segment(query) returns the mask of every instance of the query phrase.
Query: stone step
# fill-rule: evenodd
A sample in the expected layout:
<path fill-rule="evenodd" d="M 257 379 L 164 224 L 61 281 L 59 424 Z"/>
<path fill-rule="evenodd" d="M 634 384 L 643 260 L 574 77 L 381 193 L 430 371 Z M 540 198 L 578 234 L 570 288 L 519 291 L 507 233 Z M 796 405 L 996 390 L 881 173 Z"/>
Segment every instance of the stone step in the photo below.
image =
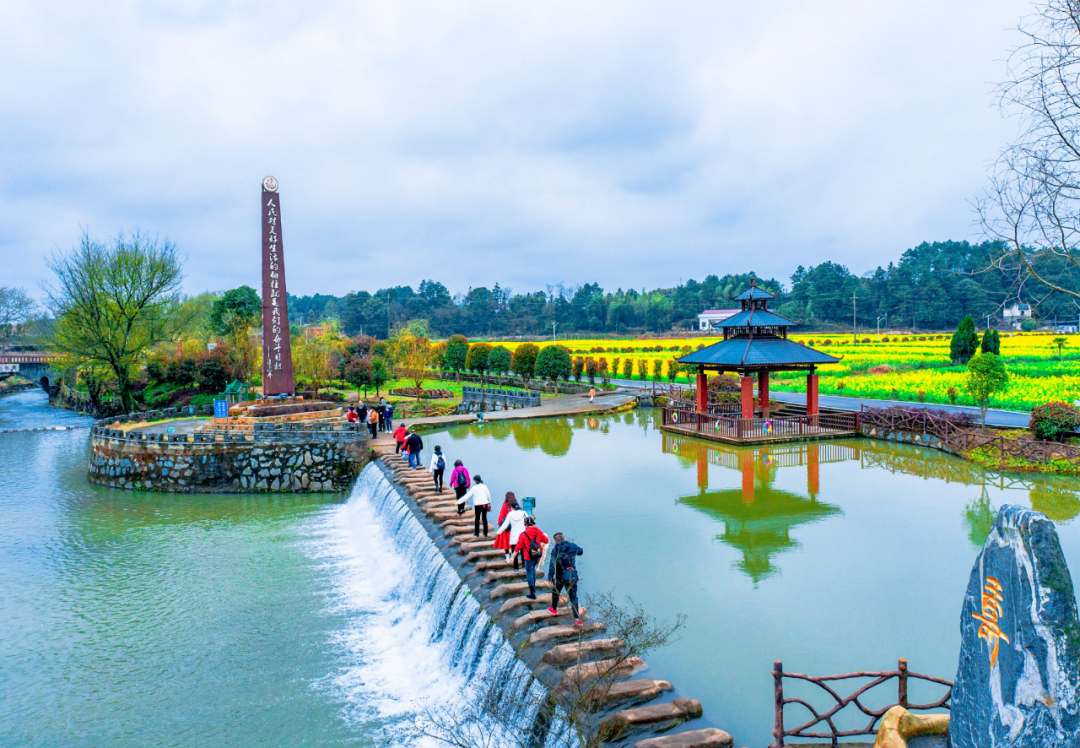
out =
<path fill-rule="evenodd" d="M 454 537 L 464 535 L 468 535 L 470 539 L 477 539 L 475 535 L 473 535 L 473 526 L 471 523 L 467 525 L 450 524 L 444 527 L 443 532 L 444 537 Z"/>
<path fill-rule="evenodd" d="M 734 742 L 732 736 L 725 731 L 715 728 L 705 728 L 707 729 L 687 731 L 675 734 L 648 738 L 634 744 L 633 748 L 733 748 Z M 845 748 L 854 744 L 844 743 Z M 808 745 L 800 743 L 800 746 Z"/>
<path fill-rule="evenodd" d="M 538 599 L 532 600 L 524 596 L 513 597 L 505 601 L 500 607 L 496 615 L 501 616 L 512 612 L 523 607 L 531 609 L 538 608 L 546 612 L 547 607 L 550 605 L 550 594 L 544 594 L 538 590 Z M 550 582 L 538 582 L 538 587 L 543 584 L 550 586 Z"/>
<path fill-rule="evenodd" d="M 512 569 L 512 561 L 507 561 L 503 558 L 496 558 L 492 560 L 479 561 L 475 566 L 475 570 L 481 572 Z M 499 551 L 501 557 L 503 552 Z"/>
<path fill-rule="evenodd" d="M 580 626 L 574 625 L 559 625 L 546 627 L 532 633 L 526 643 L 527 646 L 543 645 L 555 641 L 566 639 L 576 639 L 605 631 L 604 623 L 596 622 L 589 622 Z"/>
<path fill-rule="evenodd" d="M 641 706 L 619 711 L 601 721 L 598 732 L 601 740 L 605 742 L 612 742 L 634 732 L 650 728 L 664 729 L 687 720 L 701 717 L 703 712 L 700 702 L 694 699 L 677 698 L 670 702 Z"/>
<path fill-rule="evenodd" d="M 636 679 L 606 685 L 592 689 L 588 695 L 588 700 L 595 706 L 600 707 L 616 703 L 633 701 L 638 702 L 646 702 L 658 697 L 662 692 L 672 690 L 673 686 L 668 681 L 649 679 Z"/>
<path fill-rule="evenodd" d="M 476 563 L 484 559 L 497 559 L 505 556 L 504 551 L 488 547 L 477 549 L 467 552 L 466 561 L 470 563 Z"/>
<path fill-rule="evenodd" d="M 557 615 L 553 616 L 545 609 L 533 610 L 515 619 L 509 628 L 510 634 L 538 624 L 551 623 L 563 624 L 569 621 L 573 621 L 572 613 L 569 607 L 562 607 L 557 609 Z M 585 607 L 579 607 L 579 613 L 583 622 L 588 618 Z"/>
<path fill-rule="evenodd" d="M 522 595 L 528 592 L 529 588 L 527 582 L 513 582 L 501 584 L 489 593 L 489 599 L 494 600 L 507 597 Z M 536 590 L 547 589 L 551 589 L 551 582 L 543 580 L 537 580 L 536 585 Z M 547 601 L 550 605 L 550 596 L 547 596 Z"/>
<path fill-rule="evenodd" d="M 458 535 L 449 542 L 451 547 L 457 546 L 474 545 L 480 544 L 490 547 L 494 540 L 494 532 L 486 536 L 477 536 L 473 535 L 470 528 L 469 534 Z"/>
<path fill-rule="evenodd" d="M 644 668 L 644 662 L 637 657 L 607 659 L 589 663 L 585 663 L 571 666 L 564 671 L 561 688 L 567 689 L 586 682 L 603 679 L 616 680 L 627 679 L 637 671 Z"/>
<path fill-rule="evenodd" d="M 488 550 L 493 550 L 492 545 L 494 541 L 493 536 L 490 539 L 478 542 L 463 542 L 458 547 L 458 553 L 462 555 L 467 555 L 475 551 Z M 498 553 L 502 553 L 502 551 L 498 551 Z"/>
<path fill-rule="evenodd" d="M 439 528 L 444 530 L 451 527 L 456 527 L 472 529 L 474 525 L 472 518 L 452 518 L 441 521 L 438 525 Z"/>
<path fill-rule="evenodd" d="M 553 647 L 544 654 L 542 661 L 547 664 L 558 667 L 568 666 L 579 662 L 617 654 L 626 646 L 619 638 L 605 638 L 564 644 Z"/>
<path fill-rule="evenodd" d="M 520 568 L 515 571 L 510 563 L 503 562 L 506 569 L 497 571 L 489 571 L 485 576 L 483 583 L 490 584 L 512 580 L 521 580 L 525 579 L 525 570 Z M 541 579 L 545 577 L 545 572 L 538 570 L 536 572 L 536 578 Z"/>

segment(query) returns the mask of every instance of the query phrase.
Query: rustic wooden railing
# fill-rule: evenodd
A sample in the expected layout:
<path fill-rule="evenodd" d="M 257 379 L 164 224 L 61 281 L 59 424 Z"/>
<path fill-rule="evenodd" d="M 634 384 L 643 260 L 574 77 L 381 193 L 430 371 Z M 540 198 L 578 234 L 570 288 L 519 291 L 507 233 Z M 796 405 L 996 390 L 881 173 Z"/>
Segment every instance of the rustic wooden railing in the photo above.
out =
<path fill-rule="evenodd" d="M 913 711 L 923 711 L 943 708 L 948 709 L 953 685 L 951 681 L 909 671 L 906 659 L 899 659 L 897 671 L 861 671 L 847 674 L 818 676 L 785 672 L 780 660 L 775 661 L 773 670 L 775 703 L 774 741 L 770 748 L 783 748 L 787 737 L 803 739 L 829 739 L 835 748 L 839 745 L 839 738 L 876 734 L 881 717 L 891 708 L 898 705 Z M 799 680 L 814 684 L 824 690 L 835 703 L 831 708 L 820 710 L 803 698 L 786 698 L 784 694 L 784 678 Z M 909 701 L 908 692 L 909 682 L 914 679 L 944 686 L 949 689 L 941 699 L 927 704 L 914 704 Z M 860 699 L 873 689 L 893 680 L 897 680 L 897 701 L 875 709 L 866 706 Z M 789 704 L 799 704 L 811 712 L 812 718 L 794 728 L 786 729 L 784 721 L 784 707 Z M 839 729 L 836 724 L 838 715 L 849 707 L 855 707 L 849 714 L 856 716 L 856 710 L 870 719 L 864 728 Z M 830 684 L 853 679 L 869 680 L 849 695 L 843 696 Z M 822 723 L 828 726 L 828 731 L 811 729 Z"/>
<path fill-rule="evenodd" d="M 769 418 L 750 418 L 732 417 L 667 406 L 662 409 L 662 421 L 663 425 L 694 433 L 715 435 L 738 440 L 761 439 L 788 436 L 801 436 L 834 433 L 845 433 L 858 431 L 860 413 L 837 413 Z"/>
<path fill-rule="evenodd" d="M 1066 461 L 1080 466 L 1080 447 L 1059 442 L 1024 439 L 1003 436 L 992 431 L 981 430 L 974 425 L 960 425 L 925 410 L 898 408 L 870 408 L 864 405 L 860 412 L 861 424 L 866 427 L 938 437 L 944 450 L 961 455 L 976 449 L 982 449 L 991 457 L 995 456 L 1003 460 L 1015 459 L 1027 462 L 1039 462 Z"/>

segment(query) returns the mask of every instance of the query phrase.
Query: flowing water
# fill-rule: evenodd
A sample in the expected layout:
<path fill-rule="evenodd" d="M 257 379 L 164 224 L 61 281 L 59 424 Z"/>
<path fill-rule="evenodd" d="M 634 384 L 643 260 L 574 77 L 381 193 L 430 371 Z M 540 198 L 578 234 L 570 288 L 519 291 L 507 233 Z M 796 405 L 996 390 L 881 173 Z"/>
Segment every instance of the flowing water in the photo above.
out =
<path fill-rule="evenodd" d="M 0 398 L 0 429 L 74 424 L 77 430 L 0 435 L 0 746 L 361 746 L 423 743 L 402 732 L 416 710 L 456 707 L 480 679 L 501 678 L 508 705 L 535 703 L 538 688 L 423 532 L 378 471 L 367 470 L 350 498 L 328 495 L 179 495 L 134 493 L 90 486 L 85 478 L 89 420 L 48 406 L 43 394 L 34 392 Z"/>
<path fill-rule="evenodd" d="M 500 683 L 504 708 L 519 707 L 518 723 L 528 726 L 539 690 L 376 468 L 366 470 L 351 495 L 161 495 L 103 489 L 87 484 L 85 468 L 89 420 L 48 406 L 41 392 L 0 397 L 0 428 L 77 426 L 76 430 L 0 434 L 0 746 L 331 746 L 432 745 L 402 732 L 419 708 L 454 708 L 471 699 L 480 684 Z M 771 660 L 781 657 L 789 670 L 818 673 L 892 667 L 904 655 L 918 671 L 952 678 L 958 647 L 960 602 L 972 563 L 997 506 L 1006 501 L 1036 506 L 1057 522 L 1069 561 L 1080 560 L 1079 500 L 1076 481 L 1003 479 L 936 452 L 860 440 L 742 451 L 662 435 L 648 410 L 618 416 L 472 425 L 424 437 L 484 476 L 498 498 L 507 490 L 537 498 L 536 517 L 546 532 L 563 531 L 587 549 L 581 563 L 583 589 L 631 596 L 657 617 L 689 616 L 679 641 L 648 656 L 652 676 L 672 680 L 679 694 L 702 699 L 708 722 L 732 731 L 739 745 L 766 746 L 772 717 Z"/>

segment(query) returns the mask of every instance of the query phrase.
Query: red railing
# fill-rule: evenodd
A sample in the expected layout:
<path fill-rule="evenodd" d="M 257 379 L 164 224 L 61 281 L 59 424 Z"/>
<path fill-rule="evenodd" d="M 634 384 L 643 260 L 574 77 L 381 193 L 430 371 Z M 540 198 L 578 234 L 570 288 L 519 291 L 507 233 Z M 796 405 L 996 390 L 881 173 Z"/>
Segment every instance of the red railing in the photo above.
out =
<path fill-rule="evenodd" d="M 953 685 L 950 681 L 909 671 L 906 659 L 899 659 L 897 671 L 864 671 L 838 675 L 816 676 L 784 672 L 781 661 L 775 661 L 773 669 L 775 704 L 774 742 L 770 748 L 783 748 L 785 737 L 805 739 L 829 739 L 835 748 L 839 745 L 838 738 L 876 734 L 879 720 L 891 708 L 898 705 L 910 710 L 922 711 L 943 708 L 948 709 Z M 820 686 L 836 703 L 829 709 L 821 711 L 802 698 L 784 698 L 784 678 L 801 680 Z M 909 702 L 908 689 L 910 679 L 946 686 L 948 690 L 944 697 L 932 703 L 914 704 Z M 876 709 L 865 706 L 860 700 L 870 690 L 897 679 L 897 701 Z M 852 715 L 857 710 L 870 719 L 866 727 L 844 730 L 838 728 L 835 721 L 839 713 L 853 705 Z M 806 708 L 813 717 L 791 730 L 784 727 L 784 705 L 798 704 Z M 842 696 L 828 683 L 853 679 L 870 679 L 848 696 Z M 823 722 L 828 726 L 828 732 L 810 730 Z"/>
<path fill-rule="evenodd" d="M 771 418 L 745 418 L 699 412 L 667 406 L 662 409 L 662 424 L 685 432 L 712 435 L 730 439 L 743 440 L 804 436 L 821 434 L 854 432 L 858 430 L 859 413 L 831 413 L 806 416 L 791 416 Z"/>

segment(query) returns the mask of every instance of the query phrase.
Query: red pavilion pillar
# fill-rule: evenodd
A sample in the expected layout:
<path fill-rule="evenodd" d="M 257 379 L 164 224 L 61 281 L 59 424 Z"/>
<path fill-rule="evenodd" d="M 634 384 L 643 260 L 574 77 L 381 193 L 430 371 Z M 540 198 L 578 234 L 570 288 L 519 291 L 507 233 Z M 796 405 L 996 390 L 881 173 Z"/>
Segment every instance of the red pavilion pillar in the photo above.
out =
<path fill-rule="evenodd" d="M 812 499 L 816 497 L 820 490 L 819 474 L 820 458 L 820 445 L 816 443 L 808 444 L 808 492 Z"/>
<path fill-rule="evenodd" d="M 707 376 L 703 367 L 699 367 L 696 377 L 696 411 L 703 414 L 708 412 L 708 403 Z"/>
<path fill-rule="evenodd" d="M 768 370 L 763 370 L 758 373 L 758 405 L 764 412 L 764 417 L 768 417 L 769 401 L 769 374 Z"/>
<path fill-rule="evenodd" d="M 708 487 L 708 468 L 707 451 L 703 448 L 698 451 L 697 460 L 697 483 L 698 487 L 701 491 L 705 491 Z"/>
<path fill-rule="evenodd" d="M 741 376 L 741 417 L 745 419 L 750 419 L 754 417 L 754 382 L 752 376 Z"/>
<path fill-rule="evenodd" d="M 806 408 L 807 416 L 815 419 L 811 422 L 816 424 L 816 417 L 819 413 L 818 398 L 818 376 L 813 370 L 807 374 L 806 401 Z"/>

